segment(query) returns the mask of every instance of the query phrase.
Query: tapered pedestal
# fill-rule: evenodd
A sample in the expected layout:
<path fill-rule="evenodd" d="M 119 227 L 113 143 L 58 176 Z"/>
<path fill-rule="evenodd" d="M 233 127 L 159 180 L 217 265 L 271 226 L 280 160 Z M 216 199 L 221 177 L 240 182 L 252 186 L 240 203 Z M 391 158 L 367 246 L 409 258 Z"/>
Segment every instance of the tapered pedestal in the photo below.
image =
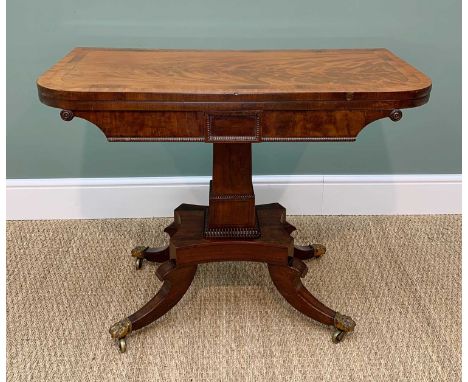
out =
<path fill-rule="evenodd" d="M 209 206 L 205 213 L 204 237 L 216 239 L 222 238 L 231 239 L 248 239 L 260 237 L 261 233 L 255 207 L 255 198 L 252 181 L 252 155 L 250 143 L 214 143 L 213 148 L 213 177 L 210 183 Z"/>

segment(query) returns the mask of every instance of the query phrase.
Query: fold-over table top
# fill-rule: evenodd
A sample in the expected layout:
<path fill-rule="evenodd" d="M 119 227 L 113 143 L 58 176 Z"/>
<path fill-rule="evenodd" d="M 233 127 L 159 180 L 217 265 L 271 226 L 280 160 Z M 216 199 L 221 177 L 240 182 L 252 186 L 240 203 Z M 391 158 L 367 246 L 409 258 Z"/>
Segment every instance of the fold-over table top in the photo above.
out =
<path fill-rule="evenodd" d="M 156 110 L 169 102 L 174 110 L 174 103 L 192 103 L 195 110 L 197 104 L 208 102 L 232 104 L 248 103 L 272 105 L 276 108 L 288 109 L 288 105 L 299 102 L 306 108 L 318 108 L 320 102 L 334 103 L 334 107 L 362 108 L 380 101 L 392 103 L 392 107 L 413 107 L 427 102 L 431 87 L 431 79 L 386 49 L 295 50 L 242 51 L 196 50 L 150 50 L 87 48 L 75 48 L 37 80 L 40 99 L 50 106 L 73 109 L 109 109 L 109 103 L 115 103 L 116 109 L 139 109 L 138 103 L 147 103 L 145 107 Z"/>

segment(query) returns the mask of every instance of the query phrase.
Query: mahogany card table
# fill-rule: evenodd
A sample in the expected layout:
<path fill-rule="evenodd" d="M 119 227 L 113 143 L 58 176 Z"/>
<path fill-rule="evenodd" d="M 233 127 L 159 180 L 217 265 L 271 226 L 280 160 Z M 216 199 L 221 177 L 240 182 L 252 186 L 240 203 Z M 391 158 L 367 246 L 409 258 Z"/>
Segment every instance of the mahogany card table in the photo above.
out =
<path fill-rule="evenodd" d="M 313 319 L 334 328 L 333 341 L 338 342 L 355 329 L 355 322 L 349 317 L 333 310 L 317 300 L 301 282 L 308 269 L 304 260 L 320 257 L 325 253 L 325 246 L 318 244 L 298 247 L 290 235 L 295 229 L 286 219 L 286 209 L 277 203 L 256 205 L 252 179 L 252 145 L 264 142 L 302 142 L 353 141 L 365 126 L 381 118 L 388 118 L 396 122 L 403 117 L 400 109 L 421 106 L 429 100 L 432 80 L 386 49 L 241 51 L 161 50 L 75 48 L 37 80 L 39 98 L 44 104 L 61 109 L 60 116 L 65 122 L 77 117 L 94 123 L 111 142 L 199 142 L 213 144 L 213 167 L 208 206 L 183 204 L 175 209 L 173 222 L 164 230 L 170 237 L 169 245 L 161 248 L 138 247 L 130 251 L 139 269 L 144 260 L 160 263 L 155 274 L 163 283 L 157 294 L 139 310 L 113 325 L 109 331 L 123 353 L 126 349 L 126 337 L 132 332 L 153 322 L 175 306 L 190 286 L 200 263 L 219 261 L 255 261 L 267 263 L 271 279 L 280 293 L 294 308 Z"/>

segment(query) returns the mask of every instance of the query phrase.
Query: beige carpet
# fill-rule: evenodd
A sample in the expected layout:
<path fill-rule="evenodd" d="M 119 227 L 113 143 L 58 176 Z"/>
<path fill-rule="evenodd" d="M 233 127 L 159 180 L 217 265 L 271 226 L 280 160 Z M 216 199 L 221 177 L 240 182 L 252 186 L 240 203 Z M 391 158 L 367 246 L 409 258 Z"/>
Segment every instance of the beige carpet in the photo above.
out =
<path fill-rule="evenodd" d="M 326 244 L 328 251 L 322 259 L 306 261 L 310 270 L 303 283 L 320 299 L 334 309 L 352 316 L 357 322 L 356 332 L 337 345 L 331 342 L 332 330 L 307 318 L 288 305 L 274 288 L 264 264 L 246 263 L 215 263 L 200 266 L 192 287 L 177 306 L 161 319 L 129 337 L 127 354 L 120 354 L 107 332 L 111 324 L 136 310 L 156 292 L 161 283 L 154 275 L 155 265 L 147 263 L 141 271 L 136 271 L 128 252 L 136 245 L 161 245 L 166 239 L 162 232 L 169 219 L 133 219 L 78 221 L 10 222 L 7 226 L 7 376 L 9 381 L 345 381 L 456 381 L 460 379 L 461 325 L 461 216 L 353 217 L 315 217 L 290 217 L 289 221 L 297 226 L 297 243 L 316 242 Z"/>

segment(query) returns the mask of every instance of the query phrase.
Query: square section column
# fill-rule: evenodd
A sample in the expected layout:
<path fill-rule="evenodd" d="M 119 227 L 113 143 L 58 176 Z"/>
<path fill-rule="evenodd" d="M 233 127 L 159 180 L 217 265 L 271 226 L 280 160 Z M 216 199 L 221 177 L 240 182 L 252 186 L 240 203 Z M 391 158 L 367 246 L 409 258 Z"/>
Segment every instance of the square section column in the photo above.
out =
<path fill-rule="evenodd" d="M 252 160 L 251 143 L 214 143 L 213 148 L 213 178 L 210 184 L 210 190 L 208 214 L 205 226 L 205 237 L 246 238 L 254 238 L 260 235 L 255 208 L 255 197 L 252 182 Z"/>

